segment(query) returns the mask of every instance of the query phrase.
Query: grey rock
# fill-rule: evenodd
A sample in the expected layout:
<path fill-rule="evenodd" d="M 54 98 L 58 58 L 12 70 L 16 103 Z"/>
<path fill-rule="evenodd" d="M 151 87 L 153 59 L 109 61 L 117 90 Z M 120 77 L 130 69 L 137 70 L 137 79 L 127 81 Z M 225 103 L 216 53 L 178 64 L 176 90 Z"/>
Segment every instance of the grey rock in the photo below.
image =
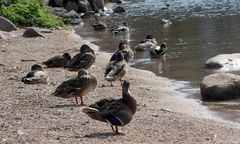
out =
<path fill-rule="evenodd" d="M 93 11 L 98 11 L 96 10 L 102 9 L 103 11 L 104 7 L 104 1 L 102 0 L 88 0 L 89 3 Z"/>
<path fill-rule="evenodd" d="M 12 31 L 17 30 L 17 28 L 12 22 L 5 18 L 0 16 L 0 30 L 3 31 L 9 32 Z"/>
<path fill-rule="evenodd" d="M 83 24 L 83 22 L 81 18 L 78 13 L 73 10 L 71 10 L 71 11 L 64 15 L 64 18 L 68 19 L 70 24 Z"/>
<path fill-rule="evenodd" d="M 48 4 L 50 5 L 48 6 L 57 7 L 63 7 L 64 3 L 63 4 L 64 0 L 49 0 Z"/>
<path fill-rule="evenodd" d="M 26 31 L 23 33 L 23 37 L 29 38 L 34 37 L 45 37 L 45 36 L 41 34 L 33 27 L 28 27 L 27 29 L 26 27 Z"/>
<path fill-rule="evenodd" d="M 33 136 L 29 133 L 22 129 L 18 129 L 17 131 L 18 135 L 22 142 L 28 142 L 33 140 Z"/>
<path fill-rule="evenodd" d="M 6 39 L 15 37 L 15 35 L 11 33 L 3 31 L 0 31 L 0 39 Z"/>
<path fill-rule="evenodd" d="M 64 4 L 64 8 L 68 11 L 75 10 L 73 11 L 78 12 L 78 6 L 76 2 L 72 1 L 67 1 L 65 5 Z"/>
<path fill-rule="evenodd" d="M 63 18 L 65 14 L 69 13 L 68 12 L 65 8 L 55 7 L 56 8 L 52 8 L 52 10 L 53 14 L 59 17 Z"/>
<path fill-rule="evenodd" d="M 80 2 L 79 0 L 77 4 L 78 8 L 78 11 L 76 12 L 80 13 L 84 13 L 90 11 L 92 11 L 92 9 L 88 1 L 86 0 L 80 0 Z"/>
<path fill-rule="evenodd" d="M 215 73 L 217 74 L 212 74 L 205 77 L 204 78 L 201 83 L 200 86 L 201 94 L 203 101 L 215 101 L 226 100 L 231 99 L 240 98 L 240 76 L 238 75 L 227 73 Z"/>
<path fill-rule="evenodd" d="M 216 69 L 220 71 L 231 71 L 240 70 L 240 53 L 236 53 L 232 54 L 221 54 L 214 57 L 206 61 L 205 64 L 206 68 L 212 69 Z"/>
<path fill-rule="evenodd" d="M 123 13 L 127 11 L 123 8 L 124 7 L 119 6 L 114 9 L 114 13 Z"/>

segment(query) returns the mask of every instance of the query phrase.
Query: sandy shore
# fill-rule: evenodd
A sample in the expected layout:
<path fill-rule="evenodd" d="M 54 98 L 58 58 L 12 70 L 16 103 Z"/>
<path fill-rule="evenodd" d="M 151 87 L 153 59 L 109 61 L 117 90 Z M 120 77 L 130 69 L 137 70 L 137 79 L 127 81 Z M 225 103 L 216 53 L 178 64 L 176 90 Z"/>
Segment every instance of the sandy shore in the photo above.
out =
<path fill-rule="evenodd" d="M 39 63 L 53 56 L 64 52 L 68 52 L 72 55 L 76 54 L 83 43 L 86 43 L 95 48 L 97 56 L 96 62 L 89 70 L 98 77 L 98 86 L 96 90 L 84 97 L 85 103 L 90 104 L 102 98 L 109 97 L 117 98 L 121 97 L 120 82 L 115 82 L 115 87 L 109 87 L 109 83 L 103 80 L 104 68 L 109 59 L 109 55 L 98 51 L 96 46 L 74 35 L 72 31 L 66 30 L 54 31 L 53 33 L 45 34 L 46 38 L 26 38 L 20 37 L 24 30 L 19 30 L 14 32 L 18 37 L 7 40 L 0 40 L 0 82 L 0 143 L 52 143 L 62 143 L 66 144 L 81 143 L 240 143 L 240 132 L 239 125 L 212 118 L 205 113 L 205 109 L 193 100 L 185 98 L 185 94 L 174 90 L 180 87 L 176 82 L 160 77 L 156 76 L 151 72 L 130 68 L 125 78 L 131 82 L 131 91 L 138 103 L 138 110 L 130 124 L 120 129 L 121 135 L 113 135 L 110 126 L 104 123 L 92 120 L 81 112 L 81 107 L 76 107 L 74 99 L 64 99 L 49 96 L 57 86 L 60 83 L 67 78 L 76 75 L 76 73 L 61 69 L 53 68 L 45 68 L 50 77 L 50 85 L 41 84 L 33 85 L 26 85 L 21 83 L 21 79 L 29 70 L 34 63 Z"/>

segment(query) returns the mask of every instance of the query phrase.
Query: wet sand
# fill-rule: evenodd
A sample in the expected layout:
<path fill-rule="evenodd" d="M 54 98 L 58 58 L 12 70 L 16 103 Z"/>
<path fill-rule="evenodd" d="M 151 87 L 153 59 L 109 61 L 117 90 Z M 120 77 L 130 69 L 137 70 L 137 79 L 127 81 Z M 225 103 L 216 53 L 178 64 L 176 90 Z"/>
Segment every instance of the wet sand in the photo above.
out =
<path fill-rule="evenodd" d="M 58 68 L 44 68 L 48 73 L 50 77 L 50 84 L 46 85 L 42 84 L 28 85 L 21 83 L 21 79 L 29 70 L 34 63 L 39 63 L 55 55 L 69 52 L 73 57 L 79 50 L 80 46 L 84 43 L 91 45 L 96 51 L 97 59 L 93 66 L 88 70 L 97 76 L 98 80 L 98 88 L 84 97 L 85 103 L 90 104 L 102 98 L 110 97 L 117 98 L 121 98 L 121 88 L 119 82 L 115 82 L 113 88 L 103 77 L 104 69 L 109 59 L 110 55 L 97 50 L 97 46 L 93 45 L 74 34 L 72 30 L 61 30 L 48 34 L 43 34 L 48 38 L 26 38 L 20 37 L 24 30 L 19 30 L 14 32 L 18 37 L 7 40 L 0 40 L 0 62 L 1 64 L 0 69 L 1 73 L 0 78 L 1 82 L 0 89 L 0 107 L 1 111 L 0 116 L 0 143 L 24 143 L 25 139 L 29 143 L 106 143 L 217 143 L 238 143 L 240 140 L 240 130 L 238 124 L 228 122 L 212 117 L 205 108 L 192 99 L 185 98 L 186 94 L 177 91 L 181 86 L 177 82 L 169 80 L 165 78 L 156 76 L 152 73 L 147 71 L 130 68 L 124 79 L 130 81 L 131 85 L 130 89 L 137 101 L 138 105 L 138 109 L 131 123 L 119 129 L 122 134 L 118 135 L 112 134 L 110 126 L 107 124 L 93 120 L 88 117 L 81 112 L 81 107 L 76 107 L 74 98 L 70 99 L 65 99 L 49 96 L 64 79 L 77 75 L 76 73 Z M 20 131 L 27 133 L 24 136 Z"/>

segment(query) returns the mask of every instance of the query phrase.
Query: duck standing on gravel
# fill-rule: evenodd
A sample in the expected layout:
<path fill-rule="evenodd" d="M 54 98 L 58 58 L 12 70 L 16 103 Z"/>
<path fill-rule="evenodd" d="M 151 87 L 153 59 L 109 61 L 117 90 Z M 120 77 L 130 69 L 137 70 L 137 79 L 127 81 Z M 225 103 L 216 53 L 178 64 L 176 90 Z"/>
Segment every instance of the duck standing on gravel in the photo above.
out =
<path fill-rule="evenodd" d="M 81 105 L 84 105 L 83 98 L 81 97 L 87 94 L 91 91 L 95 89 L 97 85 L 97 77 L 96 79 L 95 75 L 91 74 L 86 70 L 84 69 L 80 69 L 78 73 L 77 77 L 68 79 L 64 81 L 58 86 L 53 94 L 55 96 L 65 98 L 75 97 L 76 103 L 78 106 L 78 97 L 80 97 L 81 103 Z"/>
<path fill-rule="evenodd" d="M 21 82 L 24 82 L 26 84 L 37 84 L 42 83 L 47 84 L 49 80 L 48 74 L 44 71 L 41 65 L 35 64 L 31 67 L 31 70 L 27 75 L 22 78 Z"/>
<path fill-rule="evenodd" d="M 71 59 L 71 57 L 69 53 L 65 53 L 62 55 L 58 55 L 51 58 L 46 61 L 42 62 L 42 64 L 43 64 L 50 68 L 59 67 L 64 67 Z"/>
<path fill-rule="evenodd" d="M 92 104 L 88 107 L 82 109 L 82 112 L 86 114 L 90 117 L 96 120 L 109 123 L 114 133 L 118 134 L 119 133 L 118 128 L 118 126 L 123 126 L 127 124 L 131 121 L 133 116 L 135 113 L 137 109 L 137 103 L 135 99 L 131 94 L 129 90 L 130 84 L 128 81 L 124 81 L 122 87 L 122 98 L 116 100 L 114 99 L 103 99 Z M 115 130 L 114 128 L 115 126 Z"/>
<path fill-rule="evenodd" d="M 128 26 L 126 22 L 122 22 L 124 23 L 121 25 L 119 25 L 111 27 L 111 31 L 114 33 L 120 33 L 120 32 L 124 33 L 129 32 L 129 30 Z"/>
<path fill-rule="evenodd" d="M 106 67 L 105 75 L 104 76 L 106 80 L 111 82 L 111 86 L 113 86 L 112 81 L 119 80 L 120 80 L 122 86 L 122 77 L 126 74 L 127 68 L 127 63 L 124 59 L 124 56 L 122 52 L 121 51 L 117 53 L 116 60 L 114 61 L 109 62 L 109 63 Z"/>
<path fill-rule="evenodd" d="M 80 51 L 77 55 L 76 55 L 66 64 L 64 68 L 68 69 L 70 71 L 78 71 L 80 69 L 87 69 L 92 66 L 92 65 L 95 61 L 96 58 L 94 50 L 89 47 L 89 46 L 85 44 L 81 46 Z"/>
<path fill-rule="evenodd" d="M 121 41 L 119 44 L 119 48 L 112 56 L 110 60 L 110 62 L 113 61 L 115 61 L 117 57 L 117 53 L 120 51 L 122 52 L 124 56 L 124 60 L 128 63 L 134 56 L 134 52 L 133 51 L 127 43 L 126 41 Z"/>

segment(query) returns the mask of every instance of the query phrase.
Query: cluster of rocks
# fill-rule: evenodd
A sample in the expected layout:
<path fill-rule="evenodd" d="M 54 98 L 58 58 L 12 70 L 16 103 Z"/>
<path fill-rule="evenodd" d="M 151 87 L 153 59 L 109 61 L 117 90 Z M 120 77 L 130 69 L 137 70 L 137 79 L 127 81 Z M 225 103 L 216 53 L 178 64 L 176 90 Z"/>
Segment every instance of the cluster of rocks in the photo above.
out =
<path fill-rule="evenodd" d="M 220 54 L 206 61 L 205 64 L 206 68 L 211 69 L 212 69 L 214 73 L 204 77 L 200 85 L 201 95 L 203 100 L 206 101 L 212 101 L 227 100 L 231 99 L 240 98 L 240 77 L 239 75 L 230 73 L 231 72 L 240 70 L 240 53 L 235 53 L 233 54 Z"/>
<path fill-rule="evenodd" d="M 12 32 L 18 29 L 12 22 L 5 18 L 0 16 L 0 39 L 5 39 L 17 37 Z M 51 33 L 52 31 L 48 29 L 39 28 L 35 27 L 27 27 L 25 31 L 22 36 L 27 38 L 30 37 L 46 37 L 41 33 Z"/>

